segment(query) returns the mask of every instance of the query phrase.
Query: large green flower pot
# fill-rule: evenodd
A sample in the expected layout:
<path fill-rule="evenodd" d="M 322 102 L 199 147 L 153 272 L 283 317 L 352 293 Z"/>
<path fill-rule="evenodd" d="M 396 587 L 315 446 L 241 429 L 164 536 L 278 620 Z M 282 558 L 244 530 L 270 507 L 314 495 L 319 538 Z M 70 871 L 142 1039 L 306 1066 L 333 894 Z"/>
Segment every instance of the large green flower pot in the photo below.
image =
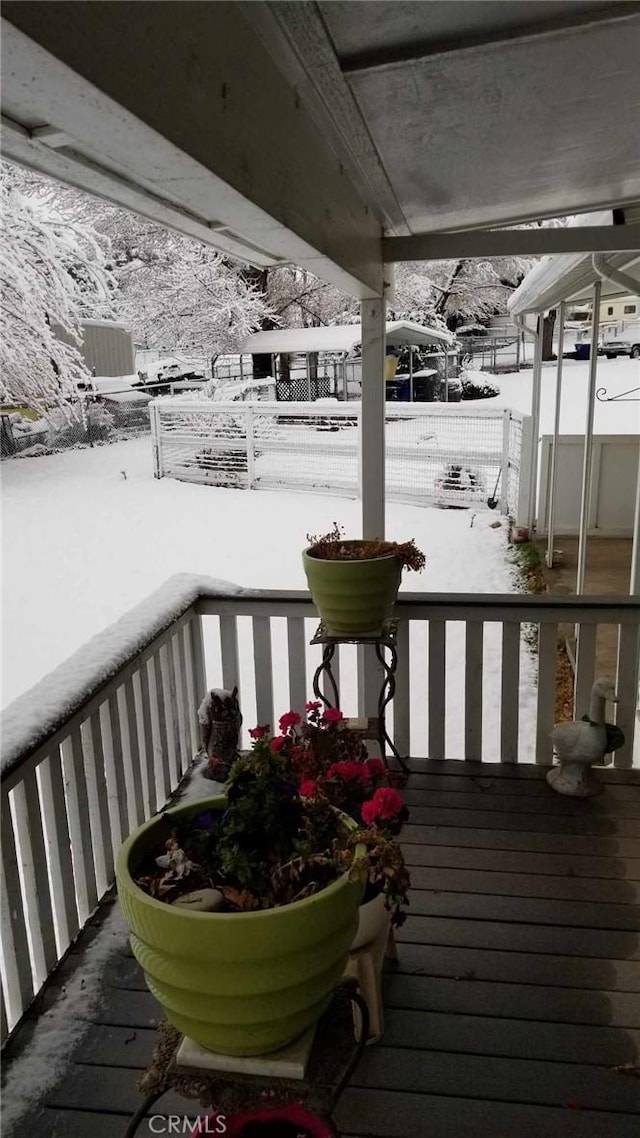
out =
<path fill-rule="evenodd" d="M 117 875 L 120 903 L 132 931 L 131 946 L 144 971 L 147 985 L 162 1006 L 168 1019 L 182 1032 L 206 1048 L 223 1054 L 247 1056 L 269 1053 L 288 1044 L 319 1018 L 343 972 L 357 925 L 362 886 L 351 882 L 347 873 L 316 895 L 278 908 L 248 913 L 192 913 L 149 897 L 131 878 L 145 856 L 161 842 L 159 818 L 152 819 L 136 831 L 123 845 L 118 856 Z M 182 804 L 167 813 L 185 815 L 226 806 L 224 796 Z"/>
<path fill-rule="evenodd" d="M 329 560 L 313 557 L 307 548 L 302 555 L 309 591 L 322 620 L 330 633 L 342 637 L 376 634 L 391 615 L 398 591 L 402 570 L 402 560 L 394 554 L 362 560 Z M 341 543 L 346 548 L 360 546 L 366 543 L 354 540 Z"/>

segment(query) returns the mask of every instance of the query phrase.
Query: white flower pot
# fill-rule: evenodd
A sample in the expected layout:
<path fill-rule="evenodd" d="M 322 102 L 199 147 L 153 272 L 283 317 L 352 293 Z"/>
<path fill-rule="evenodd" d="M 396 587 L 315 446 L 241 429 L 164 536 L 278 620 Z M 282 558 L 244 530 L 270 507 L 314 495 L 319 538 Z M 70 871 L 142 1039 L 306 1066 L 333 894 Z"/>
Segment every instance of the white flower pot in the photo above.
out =
<path fill-rule="evenodd" d="M 384 894 L 381 893 L 359 907 L 359 920 L 357 932 L 351 947 L 351 953 L 376 940 L 383 928 L 390 922 L 391 912 L 386 908 Z"/>

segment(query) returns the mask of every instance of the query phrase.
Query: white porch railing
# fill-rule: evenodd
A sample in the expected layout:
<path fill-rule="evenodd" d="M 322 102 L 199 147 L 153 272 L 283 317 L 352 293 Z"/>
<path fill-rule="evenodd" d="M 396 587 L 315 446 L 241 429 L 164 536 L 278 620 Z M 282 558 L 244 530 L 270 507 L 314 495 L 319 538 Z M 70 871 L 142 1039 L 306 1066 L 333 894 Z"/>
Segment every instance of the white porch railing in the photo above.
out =
<path fill-rule="evenodd" d="M 2 1034 L 13 1028 L 112 882 L 116 851 L 127 834 L 164 805 L 198 748 L 197 707 L 208 686 L 239 686 L 246 730 L 255 722 L 274 723 L 274 712 L 303 707 L 310 694 L 312 670 L 318 660 L 307 644 L 318 621 L 308 594 L 245 590 L 199 578 L 179 577 L 83 648 L 5 711 L 2 768 Z M 585 707 L 593 679 L 597 625 L 619 626 L 618 721 L 628 740 L 615 756 L 616 766 L 632 765 L 638 684 L 638 637 L 640 605 L 631 598 L 402 594 L 398 603 L 399 637 L 398 685 L 392 715 L 392 735 L 401 753 L 513 763 L 528 753 L 540 763 L 551 763 L 550 730 L 554 721 L 556 651 L 561 621 L 580 627 L 580 650 L 576 686 L 579 712 Z M 360 715 L 368 711 L 363 659 L 355 647 L 340 647 L 335 666 L 346 712 L 353 700 Z M 521 684 L 523 661 L 531 661 L 531 637 L 537 640 L 539 680 L 536 686 L 530 670 Z M 486 741 L 486 708 L 500 706 L 495 740 Z M 499 642 L 498 665 L 487 666 L 483 647 L 492 635 Z M 449 751 L 450 728 L 460 725 L 460 749 Z"/>
<path fill-rule="evenodd" d="M 156 477 L 170 476 L 189 481 L 251 489 L 288 489 L 358 495 L 359 473 L 360 403 L 226 402 L 177 398 L 156 400 L 151 405 L 151 423 Z M 520 478 L 520 471 L 530 459 L 531 418 L 513 410 L 455 404 L 388 404 L 386 408 L 386 498 L 438 506 L 483 506 L 496 489 L 501 511 L 524 523 L 528 515 L 528 477 Z"/>

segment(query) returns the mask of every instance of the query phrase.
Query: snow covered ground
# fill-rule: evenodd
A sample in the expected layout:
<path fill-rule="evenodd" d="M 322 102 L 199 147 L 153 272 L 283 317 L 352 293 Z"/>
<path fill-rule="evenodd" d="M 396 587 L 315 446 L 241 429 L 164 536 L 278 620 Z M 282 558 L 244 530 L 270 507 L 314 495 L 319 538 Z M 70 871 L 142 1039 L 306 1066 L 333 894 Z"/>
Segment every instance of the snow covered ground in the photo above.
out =
<path fill-rule="evenodd" d="M 3 706 L 33 685 L 95 633 L 106 627 L 176 572 L 202 573 L 252 587 L 305 588 L 299 553 L 309 532 L 324 532 L 337 519 L 352 533 L 359 528 L 359 503 L 342 497 L 261 491 L 252 493 L 153 479 L 149 438 L 139 438 L 110 446 L 3 463 Z M 403 589 L 439 591 L 507 592 L 514 588 L 514 575 L 506 559 L 506 533 L 489 527 L 497 515 L 481 511 L 446 511 L 392 503 L 388 507 L 388 533 L 393 539 L 413 536 L 427 554 L 427 569 L 420 578 L 405 575 Z M 585 414 L 588 364 L 565 360 L 562 432 L 582 434 Z M 637 432 L 640 422 L 638 403 L 596 403 L 596 433 Z M 640 366 L 636 360 L 599 361 L 599 381 L 609 396 L 621 394 L 640 382 Z M 526 412 L 530 409 L 531 371 L 496 377 L 502 393 L 480 406 L 513 406 Z M 462 627 L 452 625 L 448 659 L 450 709 L 455 712 L 460 701 Z M 556 366 L 544 366 L 542 382 L 542 432 L 552 430 Z M 425 701 L 426 647 L 417 636 L 414 652 L 413 697 L 418 707 Z M 498 630 L 488 628 L 484 667 L 491 682 L 499 678 Z M 532 713 L 534 679 L 530 659 L 524 658 L 523 733 Z M 499 707 L 486 707 L 487 748 L 495 748 Z M 426 714 L 413 742 L 414 750 L 425 746 Z M 449 738 L 449 754 L 460 753 L 460 737 Z M 276 681 L 278 707 L 287 694 Z"/>
<path fill-rule="evenodd" d="M 351 533 L 359 529 L 359 505 L 355 500 L 318 495 L 221 489 L 153 478 L 149 438 L 141 438 L 108 446 L 3 463 L 3 549 L 4 665 L 3 706 L 21 694 L 84 643 L 177 572 L 202 573 L 249 587 L 305 589 L 300 556 L 308 532 L 325 532 L 336 519 Z M 402 540 L 413 536 L 428 558 L 423 575 L 405 574 L 403 589 L 436 591 L 509 592 L 515 588 L 514 574 L 506 559 L 506 530 L 491 528 L 495 513 L 429 509 L 393 503 L 388 506 L 388 536 Z M 461 753 L 462 737 L 461 691 L 463 626 L 453 624 L 448 649 L 448 685 L 452 723 L 451 754 Z M 426 707 L 426 640 L 417 635 L 414 652 L 413 696 L 417 709 Z M 488 692 L 495 691 L 500 669 L 499 629 L 488 627 L 485 654 Z M 523 736 L 529 732 L 534 696 L 534 670 L 527 648 L 524 652 Z M 499 706 L 487 699 L 487 747 L 494 754 L 498 736 Z M 417 754 L 426 747 L 426 709 L 412 741 Z M 251 696 L 248 691 L 242 705 L 248 726 L 252 720 Z M 287 692 L 276 679 L 276 703 L 278 712 Z"/>
<path fill-rule="evenodd" d="M 565 359 L 563 365 L 561 416 L 560 433 L 583 435 L 585 430 L 588 386 L 588 362 Z M 630 434 L 640 432 L 640 403 L 617 400 L 607 403 L 596 399 L 594 429 L 596 434 Z M 509 373 L 488 377 L 501 389 L 498 396 L 481 402 L 480 406 L 495 407 L 510 407 L 530 414 L 531 405 L 532 371 L 528 369 L 515 373 Z M 640 361 L 621 357 L 613 360 L 599 358 L 597 362 L 597 389 L 605 387 L 607 398 L 619 396 L 640 384 Z M 541 434 L 553 433 L 557 364 L 543 364 L 541 392 Z"/>

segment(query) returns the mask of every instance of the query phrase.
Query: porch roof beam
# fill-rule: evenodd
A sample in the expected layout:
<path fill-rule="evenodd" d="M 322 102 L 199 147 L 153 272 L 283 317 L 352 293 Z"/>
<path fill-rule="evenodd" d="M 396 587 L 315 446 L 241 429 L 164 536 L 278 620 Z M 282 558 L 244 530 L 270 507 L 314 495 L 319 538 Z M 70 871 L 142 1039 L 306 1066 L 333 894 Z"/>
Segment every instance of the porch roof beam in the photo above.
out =
<path fill-rule="evenodd" d="M 382 240 L 383 258 L 385 263 L 498 256 L 522 256 L 546 254 L 631 252 L 640 249 L 640 224 L 599 226 L 489 230 L 474 230 L 439 233 L 426 233 L 405 237 L 387 237 Z"/>
<path fill-rule="evenodd" d="M 362 197 L 302 103 L 299 93 L 287 82 L 236 3 L 188 4 L 188 19 L 178 3 L 126 4 L 8 3 L 3 6 L 2 112 L 17 128 L 5 139 L 6 155 L 92 191 L 99 173 L 102 193 L 117 204 L 130 204 L 131 186 L 171 208 L 170 224 L 190 234 L 200 222 L 199 236 L 228 253 L 231 243 L 249 263 L 293 262 L 362 299 L 382 293 L 381 221 Z"/>

